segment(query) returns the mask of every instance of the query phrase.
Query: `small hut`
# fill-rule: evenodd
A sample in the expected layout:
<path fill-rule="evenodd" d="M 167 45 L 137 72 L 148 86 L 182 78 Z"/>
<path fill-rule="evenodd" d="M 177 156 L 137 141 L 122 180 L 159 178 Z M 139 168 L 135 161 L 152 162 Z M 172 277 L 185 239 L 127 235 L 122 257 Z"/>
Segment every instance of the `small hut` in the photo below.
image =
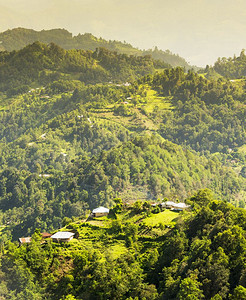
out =
<path fill-rule="evenodd" d="M 109 209 L 104 207 L 99 207 L 95 209 L 92 211 L 92 216 L 95 217 L 100 217 L 105 216 L 109 214 Z"/>

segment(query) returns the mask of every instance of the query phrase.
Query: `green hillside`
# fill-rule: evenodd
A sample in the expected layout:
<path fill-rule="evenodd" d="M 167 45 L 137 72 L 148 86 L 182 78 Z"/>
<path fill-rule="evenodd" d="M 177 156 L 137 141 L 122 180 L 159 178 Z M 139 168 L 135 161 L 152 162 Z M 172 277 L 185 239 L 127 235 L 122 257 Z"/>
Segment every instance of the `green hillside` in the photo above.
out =
<path fill-rule="evenodd" d="M 21 95 L 10 98 L 3 96 L 0 115 L 1 124 L 0 143 L 1 158 L 0 175 L 0 203 L 2 224 L 9 223 L 8 229 L 14 237 L 32 232 L 37 226 L 43 230 L 58 228 L 64 217 L 74 217 L 79 216 L 95 205 L 112 205 L 113 197 L 120 197 L 125 201 L 140 199 L 148 200 L 166 197 L 170 199 L 185 199 L 200 188 L 211 188 L 218 196 L 240 207 L 245 207 L 246 183 L 244 171 L 245 154 L 236 147 L 245 143 L 244 114 L 242 110 L 244 106 L 242 98 L 243 86 L 236 87 L 225 81 L 209 81 L 193 73 L 186 74 L 179 68 L 145 77 L 128 85 L 112 83 L 92 85 L 84 85 L 80 82 L 70 80 L 56 81 L 46 86 Z M 222 138 L 216 140 L 210 128 L 220 121 L 214 111 L 222 108 L 231 131 L 218 124 L 216 133 Z M 196 133 L 200 125 L 204 142 Z M 74 85 L 75 91 L 65 91 L 69 85 Z M 241 109 L 240 113 L 231 109 L 235 107 Z M 232 134 L 241 129 L 241 135 Z M 187 99 L 187 93 L 191 94 L 191 99 Z M 195 152 L 201 149 L 203 153 Z"/>
<path fill-rule="evenodd" d="M 102 47 L 123 54 L 139 56 L 150 55 L 155 59 L 163 61 L 173 66 L 180 66 L 188 69 L 192 67 L 185 61 L 185 59 L 176 54 L 171 53 L 169 50 L 164 51 L 156 48 L 153 50 L 140 50 L 125 42 L 115 41 L 108 41 L 102 38 L 98 38 L 89 33 L 79 34 L 76 36 L 64 29 L 57 29 L 37 31 L 31 29 L 19 28 L 13 29 L 0 33 L 0 50 L 4 50 L 8 51 L 19 50 L 24 47 L 37 41 L 48 44 L 50 43 L 54 43 L 65 49 L 79 49 L 95 51 L 96 49 Z"/>
<path fill-rule="evenodd" d="M 1 284 L 0 295 L 5 299 L 17 299 L 21 300 L 34 299 L 71 299 L 179 299 L 245 299 L 246 292 L 245 283 L 245 267 L 244 262 L 246 254 L 245 225 L 246 217 L 245 210 L 236 208 L 222 201 L 215 200 L 209 190 L 201 190 L 189 199 L 191 206 L 189 210 L 184 212 L 173 212 L 167 209 L 161 212 L 159 207 L 152 208 L 148 202 L 136 202 L 131 206 L 122 206 L 122 199 L 115 199 L 115 206 L 107 217 L 88 219 L 77 218 L 76 222 L 66 219 L 66 226 L 60 230 L 75 232 L 75 238 L 68 242 L 53 242 L 49 239 L 42 240 L 40 231 L 36 230 L 32 237 L 32 241 L 19 247 L 14 243 L 7 243 L 1 258 Z"/>
<path fill-rule="evenodd" d="M 126 55 L 104 48 L 93 50 L 66 50 L 53 43 L 48 45 L 40 42 L 34 42 L 19 50 L 0 52 L 0 299 L 7 300 L 97 300 L 108 299 L 141 300 L 246 299 L 245 265 L 246 251 L 245 233 L 246 173 L 245 128 L 246 106 L 246 86 L 244 78 L 231 81 L 211 70 L 201 76 L 190 69 L 187 73 L 182 67 L 174 68 L 160 60 L 145 56 Z M 74 239 L 66 243 L 55 243 L 50 240 L 42 240 L 41 232 L 55 233 L 59 230 L 74 232 Z M 165 209 L 160 204 L 165 201 L 186 202 L 188 209 L 181 211 Z M 110 208 L 110 214 L 101 218 L 91 218 L 90 211 L 100 205 Z M 32 237 L 32 241 L 19 246 L 17 242 L 19 237 Z M 65 36 L 70 35 L 65 31 L 61 31 Z"/>

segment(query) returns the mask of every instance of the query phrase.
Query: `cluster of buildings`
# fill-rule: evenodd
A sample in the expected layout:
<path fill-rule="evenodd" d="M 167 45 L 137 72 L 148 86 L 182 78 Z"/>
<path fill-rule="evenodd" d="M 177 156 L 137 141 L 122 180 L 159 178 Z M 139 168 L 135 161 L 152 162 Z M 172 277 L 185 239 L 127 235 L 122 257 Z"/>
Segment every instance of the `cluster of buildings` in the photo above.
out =
<path fill-rule="evenodd" d="M 74 238 L 75 233 L 71 232 L 63 231 L 59 231 L 54 234 L 53 235 L 45 232 L 41 234 L 43 242 L 45 239 L 49 238 L 54 242 L 68 242 Z M 160 204 L 152 204 L 153 208 L 154 207 L 158 205 L 163 209 L 169 209 L 175 211 L 182 211 L 189 208 L 191 206 L 182 202 L 178 203 L 176 203 L 172 201 L 167 201 Z M 91 217 L 100 217 L 107 216 L 109 213 L 109 209 L 101 206 L 97 208 L 93 210 L 92 209 Z M 30 243 L 31 241 L 31 237 L 22 237 L 24 238 L 19 238 L 19 245 L 26 243 Z"/>
<path fill-rule="evenodd" d="M 54 234 L 53 235 L 49 233 L 43 232 L 45 233 L 41 233 L 43 243 L 47 238 L 48 238 L 52 240 L 54 242 L 68 242 L 74 238 L 75 234 L 76 233 L 64 231 L 59 231 Z M 100 217 L 105 216 L 109 214 L 109 209 L 101 206 L 93 210 L 91 214 L 92 217 Z M 19 245 L 32 242 L 31 241 L 31 237 L 21 237 L 23 238 L 19 238 Z"/>
<path fill-rule="evenodd" d="M 55 242 L 67 242 L 73 239 L 75 233 L 71 232 L 59 231 L 54 234 L 53 235 L 49 233 L 43 232 L 45 233 L 41 233 L 43 243 L 47 238 L 49 238 Z M 31 241 L 31 237 L 22 237 L 24 238 L 19 238 L 19 245 L 21 245 L 26 243 L 30 243 Z"/>
<path fill-rule="evenodd" d="M 162 203 L 161 202 L 160 207 L 163 208 L 169 209 L 175 211 L 182 211 L 189 208 L 191 206 L 189 205 L 188 205 L 183 202 L 176 203 L 172 201 L 167 201 Z"/>

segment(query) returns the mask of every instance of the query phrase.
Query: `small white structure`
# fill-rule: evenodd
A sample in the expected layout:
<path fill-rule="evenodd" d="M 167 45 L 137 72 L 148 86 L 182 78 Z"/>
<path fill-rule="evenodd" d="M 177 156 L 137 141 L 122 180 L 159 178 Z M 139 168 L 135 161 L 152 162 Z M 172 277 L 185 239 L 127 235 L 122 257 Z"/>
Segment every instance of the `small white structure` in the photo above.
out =
<path fill-rule="evenodd" d="M 190 207 L 191 206 L 181 202 L 180 203 L 176 203 L 172 201 L 167 201 L 162 203 L 161 202 L 161 207 L 164 208 L 170 209 L 176 211 L 182 211 Z"/>
<path fill-rule="evenodd" d="M 166 208 L 170 209 L 174 207 L 176 206 L 174 205 L 178 204 L 172 201 L 167 201 L 162 203 L 161 202 L 161 206 L 162 208 Z"/>
<path fill-rule="evenodd" d="M 51 177 L 51 174 L 39 174 L 39 178 L 40 177 L 48 178 Z"/>
<path fill-rule="evenodd" d="M 191 206 L 184 203 L 176 203 L 175 206 L 170 210 L 181 211 L 182 211 L 190 207 Z"/>
<path fill-rule="evenodd" d="M 101 206 L 102 207 L 99 207 L 97 208 L 92 211 L 92 216 L 94 217 L 98 217 L 105 216 L 109 214 L 109 209 Z"/>
<path fill-rule="evenodd" d="M 67 242 L 73 239 L 73 237 L 75 234 L 76 233 L 68 232 L 64 232 L 61 231 L 57 232 L 50 237 L 53 241 L 60 242 Z"/>
<path fill-rule="evenodd" d="M 26 244 L 26 243 L 30 243 L 31 241 L 31 237 L 21 237 L 23 238 L 19 238 L 19 245 Z"/>

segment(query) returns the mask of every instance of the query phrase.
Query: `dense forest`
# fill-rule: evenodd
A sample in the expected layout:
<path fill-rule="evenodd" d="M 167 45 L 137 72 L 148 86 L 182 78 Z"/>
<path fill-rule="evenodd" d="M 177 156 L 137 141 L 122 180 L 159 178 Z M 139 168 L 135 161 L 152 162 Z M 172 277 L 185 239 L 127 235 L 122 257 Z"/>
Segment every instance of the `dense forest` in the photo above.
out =
<path fill-rule="evenodd" d="M 192 67 L 185 61 L 185 59 L 176 54 L 174 54 L 169 50 L 160 50 L 156 46 L 154 50 L 141 50 L 132 46 L 129 43 L 112 40 L 108 41 L 104 39 L 96 37 L 89 33 L 79 34 L 76 36 L 64 29 L 57 29 L 37 31 L 31 29 L 19 28 L 13 29 L 0 33 L 0 50 L 4 50 L 8 51 L 19 50 L 24 47 L 37 41 L 48 44 L 50 43 L 54 43 L 65 49 L 79 49 L 95 51 L 98 48 L 105 48 L 111 51 L 116 51 L 121 54 L 140 56 L 151 55 L 154 59 L 162 61 L 169 64 L 174 67 L 180 66 L 188 69 Z"/>
<path fill-rule="evenodd" d="M 230 149 L 244 145 L 246 139 L 245 132 L 245 119 L 246 115 L 245 96 L 245 82 L 234 84 L 227 80 L 208 80 L 201 76 L 190 71 L 186 74 L 181 68 L 166 70 L 162 73 L 151 76 L 149 75 L 138 81 L 141 83 L 149 84 L 162 95 L 171 98 L 172 105 L 175 105 L 175 110 L 161 116 L 162 120 L 160 127 L 161 134 L 166 138 L 180 144 L 188 145 L 197 151 L 226 152 Z"/>
<path fill-rule="evenodd" d="M 214 299 L 246 299 L 245 270 L 244 262 L 245 256 L 246 148 L 245 120 L 246 116 L 246 86 L 244 78 L 233 80 L 221 71 L 209 67 L 201 74 L 179 67 L 173 68 L 158 56 L 158 49 L 153 50 L 157 56 L 157 61 L 152 53 L 142 56 L 120 54 L 107 48 L 67 50 L 53 43 L 34 42 L 20 50 L 0 52 L 0 299 L 56 299 L 60 300 L 91 299 Z M 70 243 L 61 244 L 42 240 L 40 232 L 54 232 L 60 229 L 73 232 L 77 235 Z M 176 202 L 186 202 L 190 207 L 187 211 L 179 212 L 163 208 L 160 203 L 168 200 Z M 106 206 L 111 209 L 108 217 L 92 219 L 88 217 L 92 209 L 99 206 Z M 32 242 L 18 247 L 17 240 L 24 236 L 32 236 Z M 76 38 L 70 35 L 71 42 Z"/>
<path fill-rule="evenodd" d="M 157 69 L 163 69 L 169 66 L 163 62 L 154 60 L 149 56 L 135 57 L 137 56 L 129 56 L 110 51 L 104 48 L 97 48 L 94 52 L 81 50 L 66 50 L 54 44 L 46 45 L 39 42 L 36 42 L 18 51 L 6 52 L 0 52 L 0 91 L 4 92 L 7 91 L 7 95 L 10 96 L 20 93 L 28 92 L 31 87 L 50 84 L 54 81 L 63 80 L 75 80 L 85 83 L 99 83 L 112 81 L 113 82 L 132 80 L 149 73 L 153 72 Z M 68 89 L 73 89 L 74 85 L 72 83 L 68 84 Z"/>

